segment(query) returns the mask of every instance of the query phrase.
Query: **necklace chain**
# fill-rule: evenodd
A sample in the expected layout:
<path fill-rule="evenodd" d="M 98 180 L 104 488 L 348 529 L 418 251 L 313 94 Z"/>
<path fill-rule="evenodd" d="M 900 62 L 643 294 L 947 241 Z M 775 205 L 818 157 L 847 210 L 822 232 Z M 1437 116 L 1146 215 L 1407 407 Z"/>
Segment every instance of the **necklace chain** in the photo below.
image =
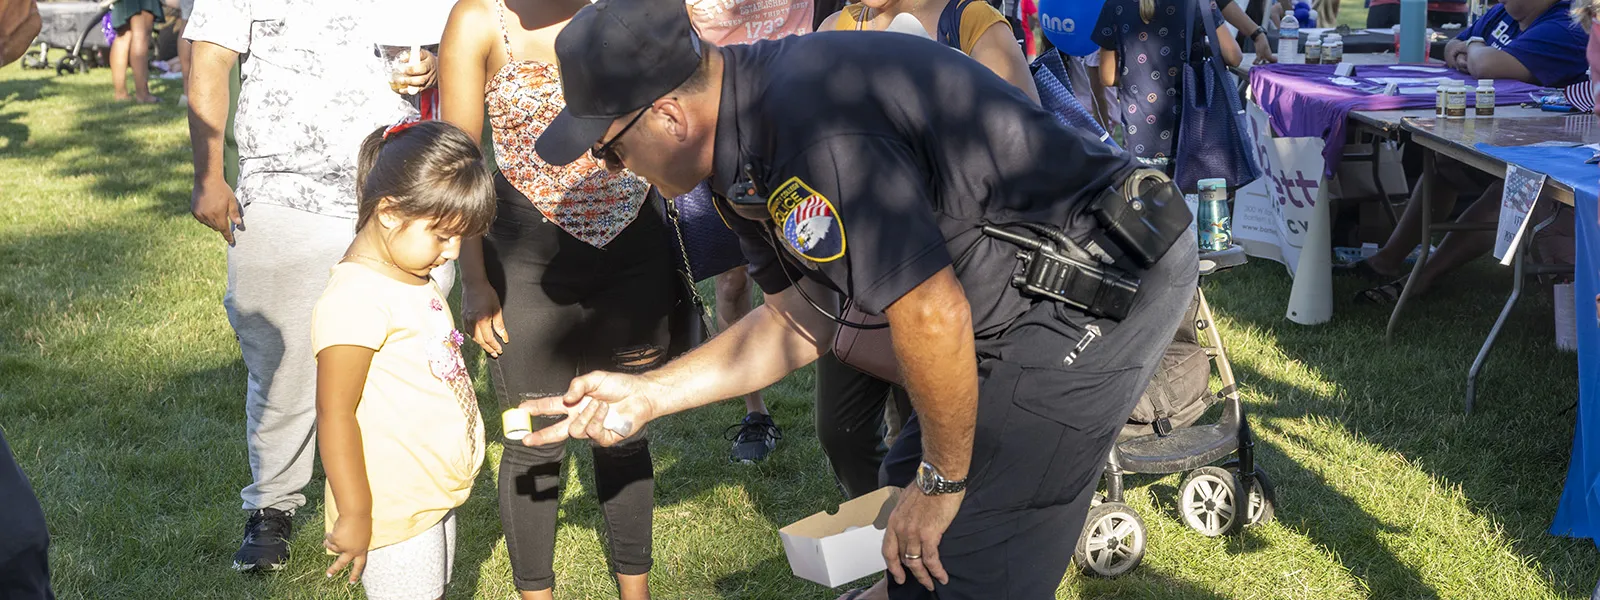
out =
<path fill-rule="evenodd" d="M 379 263 L 409 276 L 421 279 L 425 279 L 409 272 L 388 261 L 369 255 L 357 253 L 350 253 L 343 256 L 344 259 L 362 259 Z"/>

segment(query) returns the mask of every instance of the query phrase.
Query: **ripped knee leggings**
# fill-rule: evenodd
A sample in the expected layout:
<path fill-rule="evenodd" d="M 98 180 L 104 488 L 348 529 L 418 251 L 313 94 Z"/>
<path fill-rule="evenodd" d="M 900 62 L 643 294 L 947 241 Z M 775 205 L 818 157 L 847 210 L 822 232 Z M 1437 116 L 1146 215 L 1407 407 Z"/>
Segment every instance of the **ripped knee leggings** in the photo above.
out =
<path fill-rule="evenodd" d="M 509 341 L 502 343 L 503 354 L 489 363 L 494 387 L 503 409 L 518 404 L 524 395 L 544 396 L 564 393 L 574 376 L 594 370 L 643 371 L 663 363 L 669 336 L 668 314 L 680 291 L 673 265 L 664 249 L 666 229 L 656 212 L 646 206 L 629 226 L 602 249 L 585 244 L 548 220 L 505 180 L 497 175 L 498 211 L 491 230 L 484 240 L 485 265 L 490 282 L 499 295 Z M 516 588 L 530 592 L 554 586 L 553 563 L 565 444 L 531 448 L 508 443 L 504 449 L 499 475 L 500 512 Z M 631 439 L 611 448 L 594 447 L 594 486 L 599 499 L 613 571 L 631 576 L 650 571 L 653 497 L 653 474 L 646 430 L 641 430 Z M 499 419 L 486 418 L 494 431 Z"/>

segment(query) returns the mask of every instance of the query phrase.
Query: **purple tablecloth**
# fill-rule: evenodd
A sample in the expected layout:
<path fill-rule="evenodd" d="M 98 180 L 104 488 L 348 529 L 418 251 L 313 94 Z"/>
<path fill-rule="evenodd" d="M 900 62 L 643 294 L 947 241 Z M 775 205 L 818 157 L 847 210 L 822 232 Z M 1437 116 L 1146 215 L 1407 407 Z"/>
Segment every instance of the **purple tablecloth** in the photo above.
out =
<path fill-rule="evenodd" d="M 1371 78 L 1393 77 L 1398 78 L 1447 77 L 1467 81 L 1467 76 L 1446 68 L 1443 73 L 1427 73 L 1385 65 L 1358 65 L 1351 78 L 1361 83 L 1358 87 L 1342 86 L 1332 83 L 1335 65 L 1308 65 L 1278 64 L 1253 67 L 1249 72 L 1252 95 L 1268 115 L 1275 134 L 1286 137 L 1321 137 L 1325 142 L 1326 175 L 1333 175 L 1341 160 L 1348 114 L 1353 110 L 1386 110 L 1427 108 L 1435 105 L 1435 95 L 1387 96 L 1367 90 L 1381 89 L 1383 85 L 1372 82 Z M 1496 80 L 1496 105 L 1514 105 L 1530 101 L 1530 93 L 1539 90 L 1538 86 L 1510 80 Z M 1475 106 L 1474 93 L 1467 95 L 1467 107 Z"/>

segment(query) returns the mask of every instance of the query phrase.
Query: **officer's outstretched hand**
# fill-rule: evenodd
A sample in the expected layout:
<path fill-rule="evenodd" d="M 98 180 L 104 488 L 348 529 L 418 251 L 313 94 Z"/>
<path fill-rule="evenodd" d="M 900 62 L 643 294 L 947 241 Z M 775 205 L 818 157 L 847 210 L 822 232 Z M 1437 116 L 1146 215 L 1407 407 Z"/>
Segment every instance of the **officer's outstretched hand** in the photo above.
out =
<path fill-rule="evenodd" d="M 959 510 L 965 492 L 930 496 L 924 495 L 920 488 L 914 483 L 902 491 L 897 504 L 890 516 L 883 543 L 882 551 L 889 572 L 897 584 L 905 584 L 907 571 L 928 590 L 934 590 L 934 581 L 948 585 L 949 578 L 940 560 L 938 548 L 940 540 Z"/>
<path fill-rule="evenodd" d="M 524 446 L 538 446 L 556 443 L 570 438 L 591 439 L 602 446 L 610 446 L 621 442 L 657 416 L 652 398 L 663 391 L 657 383 L 643 376 L 605 372 L 593 372 L 573 380 L 566 395 L 527 400 L 519 406 L 533 415 L 566 415 L 567 419 L 523 437 Z"/>

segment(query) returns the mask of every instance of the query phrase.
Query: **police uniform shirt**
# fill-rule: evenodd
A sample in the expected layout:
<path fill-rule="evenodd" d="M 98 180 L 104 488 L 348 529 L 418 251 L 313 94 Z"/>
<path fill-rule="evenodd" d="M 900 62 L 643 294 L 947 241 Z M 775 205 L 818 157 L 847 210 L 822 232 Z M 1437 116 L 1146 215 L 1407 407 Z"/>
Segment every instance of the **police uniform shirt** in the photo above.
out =
<path fill-rule="evenodd" d="M 751 164 L 757 189 L 766 193 L 770 224 L 738 218 L 720 198 L 719 209 L 740 238 L 752 277 L 767 294 L 783 291 L 802 273 L 847 295 L 857 307 L 875 315 L 944 267 L 953 265 L 971 306 L 977 337 L 996 335 L 1032 303 L 1010 286 L 1017 247 L 982 235 L 981 226 L 1025 221 L 1061 225 L 1081 240 L 1092 219 L 1081 208 L 1133 168 L 1130 158 L 1084 133 L 1064 127 L 1012 85 L 962 53 L 916 36 L 878 32 L 826 32 L 721 49 L 725 60 L 712 189 L 725 196 Z"/>

